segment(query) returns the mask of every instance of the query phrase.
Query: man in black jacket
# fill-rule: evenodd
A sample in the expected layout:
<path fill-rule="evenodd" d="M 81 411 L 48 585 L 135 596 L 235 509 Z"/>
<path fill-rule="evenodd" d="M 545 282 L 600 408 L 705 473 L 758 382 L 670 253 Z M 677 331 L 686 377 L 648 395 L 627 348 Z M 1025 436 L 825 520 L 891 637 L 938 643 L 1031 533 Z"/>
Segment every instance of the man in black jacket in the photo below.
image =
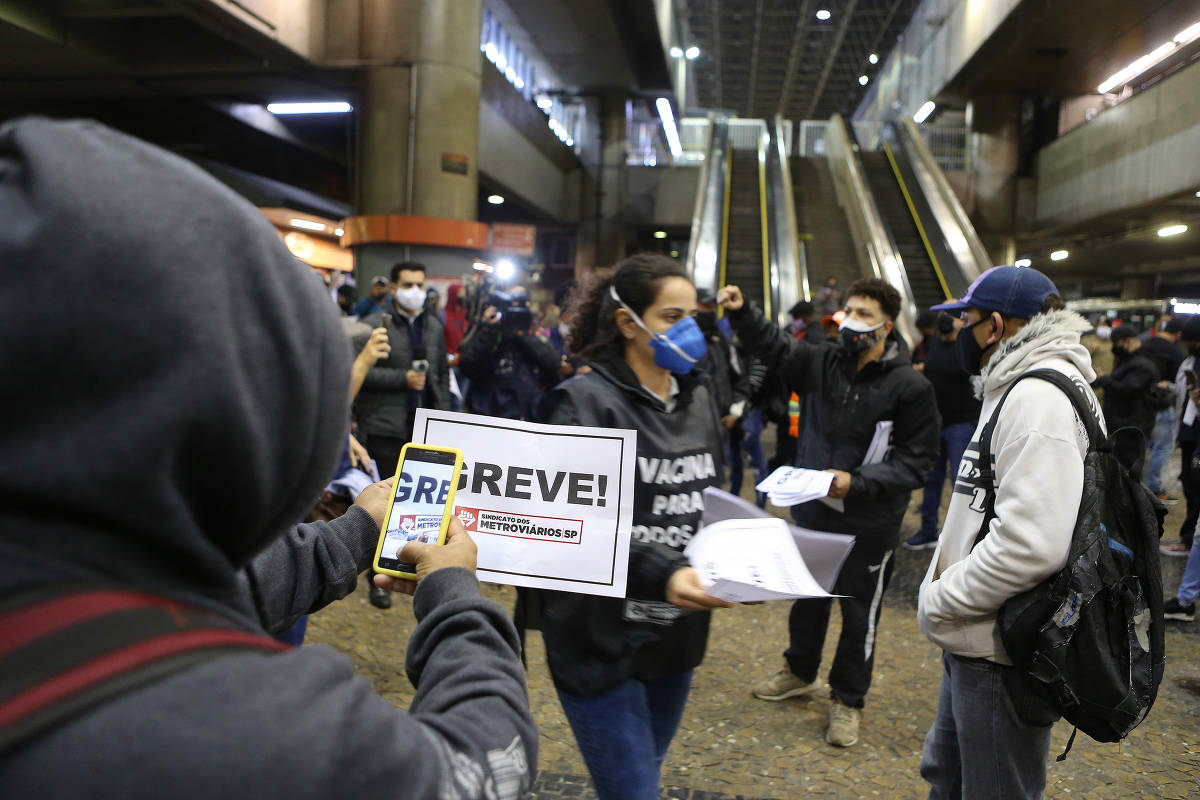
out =
<path fill-rule="evenodd" d="M 1132 326 L 1122 326 L 1112 330 L 1111 339 L 1116 361 L 1112 375 L 1099 377 L 1092 386 L 1104 390 L 1103 410 L 1110 435 L 1122 428 L 1135 428 L 1143 433 L 1141 437 L 1129 431 L 1117 435 L 1114 451 L 1121 463 L 1131 469 L 1142 460 L 1153 429 L 1158 408 L 1155 392 L 1160 376 L 1158 366 L 1141 350 L 1142 344 Z"/>
<path fill-rule="evenodd" d="M 1175 444 L 1175 437 L 1178 420 L 1174 401 L 1164 407 L 1160 404 L 1150 441 L 1150 455 L 1147 463 L 1145 481 L 1148 488 L 1157 495 L 1160 500 L 1174 504 L 1178 500 L 1168 498 L 1163 481 L 1162 474 Z M 1184 317 L 1175 316 L 1165 321 L 1160 329 L 1156 330 L 1145 344 L 1144 353 L 1157 365 L 1161 380 L 1173 382 L 1184 359 L 1184 354 L 1179 344 L 1186 321 Z M 1165 390 L 1162 394 L 1164 405 L 1168 399 Z"/>
<path fill-rule="evenodd" d="M 738 287 L 726 287 L 721 298 L 743 343 L 800 398 L 800 418 L 794 466 L 833 472 L 828 502 L 812 502 L 793 507 L 792 515 L 805 528 L 856 535 L 855 544 L 833 589 L 841 598 L 842 629 L 829 677 L 832 700 L 826 742 L 842 747 L 857 743 L 862 708 L 870 685 L 882 597 L 892 573 L 892 556 L 912 490 L 921 486 L 937 454 L 940 423 L 931 385 L 912 368 L 906 345 L 893 331 L 901 300 L 895 289 L 877 278 L 855 282 L 848 290 L 840 343 L 814 346 L 785 335 L 756 308 L 745 304 Z M 789 619 L 790 646 L 784 655 L 785 663 L 779 673 L 752 689 L 755 696 L 768 701 L 813 694 L 822 687 L 817 676 L 831 608 L 830 600 L 802 600 L 794 602 Z M 882 459 L 864 463 L 874 437 L 890 435 L 890 446 Z"/>

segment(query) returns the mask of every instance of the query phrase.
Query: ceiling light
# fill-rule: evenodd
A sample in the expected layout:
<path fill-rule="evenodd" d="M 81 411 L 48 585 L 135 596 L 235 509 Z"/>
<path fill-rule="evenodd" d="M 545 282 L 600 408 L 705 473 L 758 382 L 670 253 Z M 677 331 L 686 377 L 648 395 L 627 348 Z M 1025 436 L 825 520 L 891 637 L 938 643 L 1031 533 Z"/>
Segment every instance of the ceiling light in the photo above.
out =
<path fill-rule="evenodd" d="M 1200 36 L 1200 21 L 1183 30 L 1174 37 L 1174 42 L 1181 45 L 1186 44 Z"/>
<path fill-rule="evenodd" d="M 674 158 L 679 158 L 682 154 L 682 148 L 677 128 L 669 100 L 663 96 L 656 100 L 656 107 L 660 115 L 670 152 Z"/>
<path fill-rule="evenodd" d="M 494 205 L 500 205 L 505 202 L 505 198 L 497 194 L 492 194 L 487 197 L 487 203 Z"/>
<path fill-rule="evenodd" d="M 1067 250 L 1056 250 L 1051 253 L 1050 257 L 1052 261 L 1061 261 L 1066 259 L 1069 254 Z"/>
<path fill-rule="evenodd" d="M 685 57 L 689 60 L 693 60 L 699 57 L 700 53 L 700 49 L 696 46 L 690 46 L 685 52 Z"/>
<path fill-rule="evenodd" d="M 353 110 L 351 105 L 346 102 L 296 102 L 292 103 L 271 103 L 267 105 L 267 110 L 271 113 L 278 115 L 315 114 L 338 113 L 346 113 Z"/>
<path fill-rule="evenodd" d="M 878 63 L 879 59 L 878 55 L 875 53 L 871 53 L 868 57 L 868 62 L 873 65 Z"/>
<path fill-rule="evenodd" d="M 509 259 L 500 259 L 495 266 L 495 274 L 499 280 L 504 281 L 511 279 L 514 276 L 516 269 L 514 262 Z"/>
<path fill-rule="evenodd" d="M 858 80 L 858 83 L 863 86 L 867 85 L 869 79 L 867 75 L 861 75 Z"/>
<path fill-rule="evenodd" d="M 1178 235 L 1187 231 L 1188 227 L 1182 223 L 1161 228 L 1157 231 L 1157 235 L 1164 238 Z"/>
<path fill-rule="evenodd" d="M 338 237 L 342 237 L 345 233 L 344 228 L 339 227 L 334 230 L 334 235 Z"/>
<path fill-rule="evenodd" d="M 671 257 L 676 258 L 680 257 L 679 256 L 679 251 L 677 250 L 671 250 L 670 253 Z"/>
<path fill-rule="evenodd" d="M 925 102 L 913 116 L 913 121 L 918 124 L 923 123 L 933 112 L 936 108 L 936 104 L 931 100 Z"/>
<path fill-rule="evenodd" d="M 1199 198 L 1200 198 L 1200 191 L 1197 191 L 1195 194 L 1196 197 Z"/>
<path fill-rule="evenodd" d="M 1022 258 L 1014 261 L 1014 266 L 1020 268 L 1026 268 L 1031 267 L 1032 263 L 1031 259 L 1027 258 Z"/>
<path fill-rule="evenodd" d="M 826 9 L 820 9 L 815 14 L 816 18 L 821 21 L 828 21 L 831 17 L 831 12 Z"/>
<path fill-rule="evenodd" d="M 514 85 L 519 89 L 523 89 L 526 85 L 524 80 L 518 76 L 514 81 Z"/>
<path fill-rule="evenodd" d="M 1148 54 L 1141 57 L 1110 77 L 1096 88 L 1098 93 L 1105 94 L 1128 83 L 1167 56 L 1176 48 L 1175 42 L 1167 42 Z"/>
<path fill-rule="evenodd" d="M 477 271 L 485 272 L 489 273 L 493 271 L 492 266 L 480 260 L 473 261 L 473 269 Z"/>
<path fill-rule="evenodd" d="M 653 233 L 654 238 L 659 239 L 663 239 L 667 238 L 667 232 L 662 230 L 658 230 Z"/>
<path fill-rule="evenodd" d="M 574 142 L 573 138 L 568 137 L 565 142 L 565 144 L 569 147 L 574 147 Z"/>
<path fill-rule="evenodd" d="M 684 56 L 684 52 L 681 48 L 677 46 L 670 47 L 670 53 L 671 57 L 676 58 L 681 58 Z"/>
<path fill-rule="evenodd" d="M 293 218 L 289 220 L 289 225 L 292 227 L 323 232 L 327 229 L 325 224 L 309 220 Z"/>

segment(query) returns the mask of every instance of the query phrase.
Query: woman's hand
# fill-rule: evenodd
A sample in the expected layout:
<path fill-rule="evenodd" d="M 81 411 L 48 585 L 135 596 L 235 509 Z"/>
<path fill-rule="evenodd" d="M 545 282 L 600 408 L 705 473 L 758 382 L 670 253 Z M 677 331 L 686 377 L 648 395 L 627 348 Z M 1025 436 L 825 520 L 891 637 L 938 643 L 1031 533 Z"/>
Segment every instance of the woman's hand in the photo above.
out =
<path fill-rule="evenodd" d="M 729 608 L 732 604 L 724 600 L 708 595 L 696 570 L 690 567 L 684 567 L 674 572 L 668 581 L 666 589 L 666 598 L 669 603 L 681 608 L 696 610 L 705 610 L 713 608 Z"/>

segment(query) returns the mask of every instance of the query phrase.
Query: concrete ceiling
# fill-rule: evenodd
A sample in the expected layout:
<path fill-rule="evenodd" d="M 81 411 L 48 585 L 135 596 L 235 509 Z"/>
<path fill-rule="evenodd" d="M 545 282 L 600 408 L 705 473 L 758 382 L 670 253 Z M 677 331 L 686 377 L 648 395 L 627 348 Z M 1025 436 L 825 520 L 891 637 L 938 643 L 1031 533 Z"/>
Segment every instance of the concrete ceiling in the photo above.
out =
<path fill-rule="evenodd" d="M 744 117 L 769 117 L 778 113 L 790 119 L 824 119 L 836 112 L 846 114 L 853 110 L 865 90 L 858 82 L 860 75 L 872 76 L 885 60 L 920 0 L 741 0 L 733 2 L 718 0 L 683 0 L 688 28 L 702 55 L 693 64 L 700 107 L 729 109 Z M 828 21 L 818 21 L 814 15 L 822 8 L 833 14 Z M 879 55 L 879 64 L 873 66 L 867 61 L 870 53 Z"/>

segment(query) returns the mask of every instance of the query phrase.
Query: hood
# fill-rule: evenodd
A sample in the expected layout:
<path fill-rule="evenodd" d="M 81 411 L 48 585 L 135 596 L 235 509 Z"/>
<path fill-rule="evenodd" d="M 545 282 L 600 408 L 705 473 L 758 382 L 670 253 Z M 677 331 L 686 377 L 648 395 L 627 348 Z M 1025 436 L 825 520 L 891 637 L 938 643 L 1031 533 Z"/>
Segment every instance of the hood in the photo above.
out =
<path fill-rule="evenodd" d="M 995 353 L 980 374 L 983 394 L 992 395 L 1019 375 L 1043 360 L 1055 358 L 1065 361 L 1077 368 L 1087 383 L 1093 382 L 1096 378 L 1088 351 L 1080 342 L 1081 334 L 1092 327 L 1082 316 L 1068 310 L 1062 309 L 1036 315 L 1012 337 L 1000 343 Z"/>
<path fill-rule="evenodd" d="M 24 119 L 0 126 L 0 268 L 7 273 L 0 287 L 0 369 L 5 385 L 0 404 L 0 591 L 31 581 L 99 578 L 209 597 L 231 591 L 235 570 L 303 515 L 329 478 L 343 445 L 347 418 L 350 352 L 335 306 L 256 209 L 191 163 L 95 123 Z"/>
<path fill-rule="evenodd" d="M 457 308 L 457 301 L 466 293 L 463 284 L 456 282 L 451 284 L 447 290 L 447 295 L 446 310 Z"/>

